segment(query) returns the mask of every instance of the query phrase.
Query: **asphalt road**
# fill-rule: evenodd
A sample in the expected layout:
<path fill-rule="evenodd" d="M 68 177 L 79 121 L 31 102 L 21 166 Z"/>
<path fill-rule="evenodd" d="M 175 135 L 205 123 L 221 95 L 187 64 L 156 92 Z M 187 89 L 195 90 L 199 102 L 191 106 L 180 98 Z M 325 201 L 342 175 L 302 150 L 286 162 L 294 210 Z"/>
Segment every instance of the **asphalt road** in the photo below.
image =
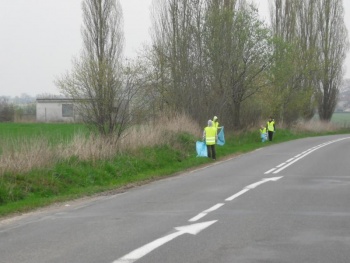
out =
<path fill-rule="evenodd" d="M 0 221 L 0 263 L 129 263 L 133 262 L 148 263 L 298 263 L 350 263 L 350 135 L 338 135 L 303 139 L 277 144 L 221 162 L 219 161 L 200 169 L 131 189 L 124 193 L 111 196 L 104 196 L 71 202 L 13 218 Z M 220 156 L 220 147 L 216 150 Z"/>

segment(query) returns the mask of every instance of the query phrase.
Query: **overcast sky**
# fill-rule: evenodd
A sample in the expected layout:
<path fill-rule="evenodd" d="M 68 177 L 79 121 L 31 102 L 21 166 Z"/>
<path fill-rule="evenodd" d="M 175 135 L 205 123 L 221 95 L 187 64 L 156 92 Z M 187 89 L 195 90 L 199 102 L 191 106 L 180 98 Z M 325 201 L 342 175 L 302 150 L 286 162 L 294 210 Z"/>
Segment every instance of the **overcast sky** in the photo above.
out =
<path fill-rule="evenodd" d="M 0 14 L 0 96 L 19 96 L 23 93 L 33 96 L 46 93 L 53 94 L 59 93 L 53 82 L 56 77 L 71 69 L 71 61 L 74 56 L 78 56 L 82 47 L 80 31 L 82 21 L 81 0 L 0 0 L 1 5 Z M 141 48 L 143 43 L 149 42 L 150 14 L 150 8 L 152 0 L 120 0 L 123 10 L 125 42 L 125 55 L 129 57 L 135 56 L 137 50 Z M 343 0 L 345 9 L 345 21 L 350 32 L 350 0 Z M 266 15 L 268 0 L 255 0 L 258 4 L 259 9 Z M 346 77 L 350 79 L 350 53 L 346 61 L 347 69 Z"/>

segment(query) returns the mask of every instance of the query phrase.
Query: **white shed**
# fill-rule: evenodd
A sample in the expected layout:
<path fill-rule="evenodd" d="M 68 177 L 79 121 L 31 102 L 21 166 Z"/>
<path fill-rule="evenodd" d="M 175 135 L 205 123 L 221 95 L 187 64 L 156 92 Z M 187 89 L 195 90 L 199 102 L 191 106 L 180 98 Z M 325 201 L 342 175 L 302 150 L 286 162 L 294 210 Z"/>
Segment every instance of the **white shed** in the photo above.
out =
<path fill-rule="evenodd" d="M 79 118 L 78 114 L 75 111 L 73 100 L 68 98 L 38 98 L 36 101 L 36 118 L 38 122 L 76 122 Z"/>

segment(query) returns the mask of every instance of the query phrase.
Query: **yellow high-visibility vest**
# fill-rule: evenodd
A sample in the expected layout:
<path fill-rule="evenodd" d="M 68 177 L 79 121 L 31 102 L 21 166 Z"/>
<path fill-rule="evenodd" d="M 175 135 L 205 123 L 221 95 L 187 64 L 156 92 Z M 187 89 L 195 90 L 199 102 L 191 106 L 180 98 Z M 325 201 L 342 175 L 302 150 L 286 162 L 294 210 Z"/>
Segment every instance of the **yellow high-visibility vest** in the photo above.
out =
<path fill-rule="evenodd" d="M 269 122 L 268 120 L 267 125 L 268 131 L 274 131 L 274 126 L 275 122 L 273 121 Z"/>
<path fill-rule="evenodd" d="M 209 145 L 213 145 L 215 144 L 216 136 L 217 132 L 215 131 L 218 130 L 214 127 L 207 127 L 203 130 L 205 130 L 205 134 L 206 144 Z"/>
<path fill-rule="evenodd" d="M 260 132 L 261 134 L 266 133 L 266 128 L 262 128 L 264 129 L 260 129 Z"/>
<path fill-rule="evenodd" d="M 217 122 L 213 121 L 213 125 L 217 130 L 219 126 L 219 122 Z"/>

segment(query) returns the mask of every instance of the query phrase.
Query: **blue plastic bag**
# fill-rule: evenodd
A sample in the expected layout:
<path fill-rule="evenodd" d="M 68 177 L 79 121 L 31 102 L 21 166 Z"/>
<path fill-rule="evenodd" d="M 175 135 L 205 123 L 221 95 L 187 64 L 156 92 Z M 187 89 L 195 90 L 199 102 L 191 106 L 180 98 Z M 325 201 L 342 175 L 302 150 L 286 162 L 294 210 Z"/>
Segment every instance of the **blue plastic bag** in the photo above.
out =
<path fill-rule="evenodd" d="M 208 157 L 207 151 L 207 147 L 205 142 L 199 141 L 197 141 L 196 144 L 197 157 Z"/>
<path fill-rule="evenodd" d="M 218 135 L 217 145 L 223 146 L 225 143 L 224 128 L 225 127 L 222 127 Z"/>

